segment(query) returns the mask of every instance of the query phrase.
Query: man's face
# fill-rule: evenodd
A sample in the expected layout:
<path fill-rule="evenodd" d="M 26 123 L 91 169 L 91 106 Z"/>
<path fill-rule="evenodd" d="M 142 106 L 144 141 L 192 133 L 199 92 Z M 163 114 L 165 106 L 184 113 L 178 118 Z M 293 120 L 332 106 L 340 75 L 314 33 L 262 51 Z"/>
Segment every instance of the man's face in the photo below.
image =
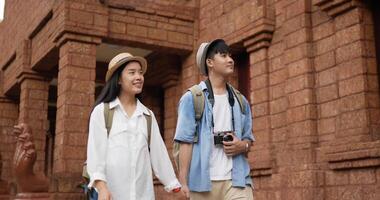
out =
<path fill-rule="evenodd" d="M 234 61 L 229 53 L 218 53 L 213 56 L 215 57 L 206 60 L 207 64 L 209 68 L 209 75 L 211 71 L 211 73 L 218 74 L 224 76 L 228 76 L 234 73 Z"/>

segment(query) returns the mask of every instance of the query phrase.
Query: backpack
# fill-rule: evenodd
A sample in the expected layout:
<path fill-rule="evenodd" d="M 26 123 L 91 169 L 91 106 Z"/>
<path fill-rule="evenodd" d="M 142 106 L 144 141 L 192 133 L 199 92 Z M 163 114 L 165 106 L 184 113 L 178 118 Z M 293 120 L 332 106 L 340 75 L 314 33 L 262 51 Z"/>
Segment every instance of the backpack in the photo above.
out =
<path fill-rule="evenodd" d="M 105 124 L 107 131 L 107 138 L 109 135 L 110 131 L 112 127 L 113 117 L 115 109 L 110 109 L 109 103 L 104 103 L 104 114 Z M 90 181 L 90 177 L 87 171 L 87 166 L 86 161 L 83 166 L 82 175 L 83 180 L 84 178 L 84 183 L 83 183 L 79 186 L 82 187 L 84 191 L 87 196 L 87 199 L 90 199 L 88 195 L 90 195 L 89 192 L 87 185 L 88 185 Z M 148 115 L 144 113 L 144 116 L 147 122 L 148 145 L 149 151 L 150 151 L 149 145 L 150 146 L 151 133 L 152 119 L 151 115 Z M 152 111 L 148 109 L 149 113 L 152 114 Z"/>
<path fill-rule="evenodd" d="M 198 127 L 200 123 L 204 111 L 205 103 L 205 96 L 200 86 L 198 85 L 194 85 L 191 87 L 186 91 L 190 91 L 192 95 L 194 107 L 196 124 L 196 130 L 194 138 L 194 143 L 198 143 Z M 228 87 L 229 87 L 233 94 L 237 99 L 242 113 L 246 115 L 246 106 L 244 103 L 243 99 L 243 95 L 236 89 L 229 84 L 228 83 Z M 174 159 L 177 170 L 179 170 L 179 155 L 180 143 L 176 141 L 174 141 L 172 154 Z"/>

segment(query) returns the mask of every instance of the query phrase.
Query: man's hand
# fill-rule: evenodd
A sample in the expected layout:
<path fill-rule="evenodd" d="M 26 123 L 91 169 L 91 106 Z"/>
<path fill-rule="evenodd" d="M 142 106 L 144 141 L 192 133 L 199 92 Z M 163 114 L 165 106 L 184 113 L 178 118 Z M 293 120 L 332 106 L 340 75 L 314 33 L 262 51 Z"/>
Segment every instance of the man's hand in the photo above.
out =
<path fill-rule="evenodd" d="M 242 153 L 246 153 L 246 147 L 247 141 L 243 141 L 241 140 L 231 133 L 227 134 L 230 135 L 232 135 L 233 139 L 233 141 L 228 141 L 230 142 L 224 141 L 223 140 L 223 144 L 224 150 L 227 156 L 234 156 Z"/>
<path fill-rule="evenodd" d="M 189 189 L 187 185 L 182 185 L 181 191 L 182 193 L 186 198 L 187 199 L 191 198 L 190 197 L 190 193 Z"/>

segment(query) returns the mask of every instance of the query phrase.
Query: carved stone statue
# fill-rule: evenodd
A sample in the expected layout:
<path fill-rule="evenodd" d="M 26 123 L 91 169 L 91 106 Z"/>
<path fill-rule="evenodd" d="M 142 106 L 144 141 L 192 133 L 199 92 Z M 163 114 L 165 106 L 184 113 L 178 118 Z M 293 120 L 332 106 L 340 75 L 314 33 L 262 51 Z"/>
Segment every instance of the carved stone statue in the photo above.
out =
<path fill-rule="evenodd" d="M 33 167 L 35 163 L 37 155 L 33 141 L 32 132 L 30 128 L 27 124 L 22 123 L 16 126 L 15 125 L 13 132 L 17 136 L 16 148 L 13 161 L 13 170 L 18 188 L 18 192 L 48 192 L 48 180 L 44 174 L 38 174 L 38 175 L 33 172 Z"/>

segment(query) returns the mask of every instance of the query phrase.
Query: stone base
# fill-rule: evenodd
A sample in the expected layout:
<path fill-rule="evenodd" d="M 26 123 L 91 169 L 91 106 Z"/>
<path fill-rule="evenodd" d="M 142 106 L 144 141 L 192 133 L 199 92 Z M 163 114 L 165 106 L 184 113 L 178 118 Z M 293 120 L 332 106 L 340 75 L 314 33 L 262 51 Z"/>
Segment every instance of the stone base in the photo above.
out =
<path fill-rule="evenodd" d="M 18 193 L 14 199 L 15 200 L 27 200 L 25 199 L 32 200 L 50 200 L 50 196 L 49 193 Z"/>
<path fill-rule="evenodd" d="M 8 185 L 5 181 L 0 181 L 0 200 L 10 200 L 9 190 Z"/>
<path fill-rule="evenodd" d="M 10 195 L 4 195 L 0 194 L 0 200 L 10 200 Z"/>

